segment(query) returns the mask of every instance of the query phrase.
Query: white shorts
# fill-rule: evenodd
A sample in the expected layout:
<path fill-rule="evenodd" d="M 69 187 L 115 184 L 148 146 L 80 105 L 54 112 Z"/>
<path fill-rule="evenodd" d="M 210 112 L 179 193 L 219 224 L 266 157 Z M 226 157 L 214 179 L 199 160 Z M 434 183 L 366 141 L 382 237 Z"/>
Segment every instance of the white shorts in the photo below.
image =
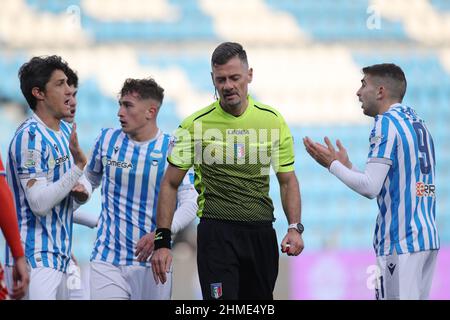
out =
<path fill-rule="evenodd" d="M 110 263 L 99 261 L 91 261 L 90 282 L 91 299 L 96 300 L 170 300 L 172 291 L 172 270 L 167 275 L 167 280 L 165 284 L 156 284 L 153 275 L 151 267 L 135 266 L 115 266 Z"/>
<path fill-rule="evenodd" d="M 69 263 L 66 274 L 51 268 L 45 268 L 45 267 L 33 269 L 29 267 L 30 277 L 30 285 L 29 290 L 33 290 L 30 297 L 28 292 L 22 300 L 67 300 L 85 300 L 89 299 L 89 293 L 86 289 L 86 285 L 82 282 L 81 277 L 80 268 L 74 264 L 72 260 Z M 5 282 L 9 293 L 12 294 L 13 282 L 13 267 L 9 266 L 5 266 Z M 40 285 L 42 289 L 38 289 Z M 44 271 L 40 269 L 45 269 Z"/>
<path fill-rule="evenodd" d="M 74 263 L 72 259 L 71 259 L 68 266 L 67 271 L 68 296 L 69 300 L 90 300 L 89 283 L 89 268 L 83 268 L 83 272 L 79 266 Z"/>
<path fill-rule="evenodd" d="M 388 256 L 381 256 L 377 257 L 377 263 L 380 270 L 380 274 L 379 281 L 376 282 L 376 298 L 379 300 L 423 300 L 428 299 L 432 283 L 437 258 L 438 250 L 428 250 L 423 252 L 407 253 L 398 255 L 395 253 Z"/>

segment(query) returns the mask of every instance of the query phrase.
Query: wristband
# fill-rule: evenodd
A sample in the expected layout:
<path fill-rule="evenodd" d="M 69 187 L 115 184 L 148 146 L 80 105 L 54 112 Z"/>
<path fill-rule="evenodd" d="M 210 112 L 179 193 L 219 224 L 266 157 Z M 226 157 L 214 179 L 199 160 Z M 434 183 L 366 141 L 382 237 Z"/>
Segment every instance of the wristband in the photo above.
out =
<path fill-rule="evenodd" d="M 155 233 L 154 244 L 154 250 L 156 250 L 162 248 L 166 248 L 171 249 L 171 230 L 166 228 L 158 228 Z"/>

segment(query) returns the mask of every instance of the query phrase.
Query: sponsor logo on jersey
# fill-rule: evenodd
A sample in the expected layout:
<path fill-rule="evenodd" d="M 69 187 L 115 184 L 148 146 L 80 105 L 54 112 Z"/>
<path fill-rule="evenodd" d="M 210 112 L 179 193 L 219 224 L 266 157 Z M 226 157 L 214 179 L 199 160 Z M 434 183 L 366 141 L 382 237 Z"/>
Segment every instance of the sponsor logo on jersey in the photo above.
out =
<path fill-rule="evenodd" d="M 382 134 L 381 136 L 374 136 L 370 138 L 370 144 L 375 144 L 382 140 L 383 138 Z"/>
<path fill-rule="evenodd" d="M 102 162 L 103 166 L 111 166 L 126 169 L 132 169 L 133 167 L 134 166 L 130 163 L 125 161 L 118 161 L 109 159 L 105 156 L 103 157 L 102 158 Z"/>
<path fill-rule="evenodd" d="M 211 296 L 215 299 L 219 299 L 222 295 L 222 283 L 212 283 L 211 285 L 210 283 L 211 292 Z"/>
<path fill-rule="evenodd" d="M 417 182 L 416 185 L 416 195 L 419 197 L 434 197 L 435 195 L 435 185 L 433 184 L 426 184 L 422 182 Z"/>
<path fill-rule="evenodd" d="M 250 133 L 248 129 L 228 129 L 227 132 L 227 134 L 232 135 L 248 135 Z"/>
<path fill-rule="evenodd" d="M 65 156 L 60 157 L 56 159 L 53 159 L 51 156 L 47 163 L 49 168 L 50 169 L 54 169 L 56 165 L 57 166 L 69 160 L 69 155 L 65 155 Z"/>

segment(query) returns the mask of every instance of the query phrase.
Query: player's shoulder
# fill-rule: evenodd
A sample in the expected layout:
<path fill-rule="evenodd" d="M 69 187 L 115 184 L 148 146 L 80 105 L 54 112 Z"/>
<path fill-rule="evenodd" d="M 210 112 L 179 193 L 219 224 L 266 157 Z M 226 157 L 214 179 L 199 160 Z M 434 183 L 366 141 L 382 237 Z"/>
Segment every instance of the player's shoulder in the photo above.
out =
<path fill-rule="evenodd" d="M 374 125 L 370 134 L 370 139 L 376 138 L 380 138 L 389 137 L 393 138 L 399 134 L 397 124 L 399 120 L 389 111 L 382 114 L 376 115 L 374 118 Z"/>
<path fill-rule="evenodd" d="M 17 133 L 26 132 L 35 132 L 37 129 L 39 125 L 39 122 L 35 119 L 32 117 L 28 117 L 30 118 L 25 119 L 18 127 L 16 130 L 16 135 Z"/>
<path fill-rule="evenodd" d="M 197 111 L 193 113 L 189 116 L 184 119 L 181 124 L 180 127 L 184 128 L 188 128 L 192 126 L 194 122 L 205 117 L 212 114 L 212 113 L 218 106 L 218 102 L 216 101 L 205 107 L 204 107 Z"/>
<path fill-rule="evenodd" d="M 38 121 L 37 121 L 32 117 L 30 117 L 23 121 L 16 130 L 14 135 L 12 141 L 13 142 L 17 141 L 20 137 L 21 140 L 27 139 L 26 140 L 32 139 L 31 140 L 35 139 L 37 135 L 40 135 L 39 128 L 40 125 Z"/>
<path fill-rule="evenodd" d="M 162 140 L 167 140 L 171 141 L 175 139 L 175 138 L 174 134 L 168 133 L 161 131 L 160 138 L 164 139 Z"/>
<path fill-rule="evenodd" d="M 255 108 L 260 114 L 265 115 L 270 117 L 274 117 L 282 119 L 282 116 L 280 112 L 275 108 L 269 105 L 253 99 L 251 97 L 249 102 L 252 103 Z"/>
<path fill-rule="evenodd" d="M 102 128 L 98 137 L 99 143 L 104 146 L 107 147 L 108 145 L 115 144 L 119 141 L 123 141 L 125 139 L 126 135 L 122 130 L 121 128 Z"/>
<path fill-rule="evenodd" d="M 175 139 L 175 138 L 174 134 L 168 133 L 161 130 L 160 130 L 156 138 L 155 139 L 159 141 L 161 141 L 162 144 L 170 143 L 174 141 Z M 153 141 L 155 140 L 150 140 Z M 148 142 L 151 143 L 153 142 Z"/>
<path fill-rule="evenodd" d="M 122 133 L 123 135 L 123 133 L 122 129 L 118 128 L 114 128 L 109 127 L 105 128 L 101 128 L 98 137 L 98 139 L 104 140 L 104 139 L 109 137 L 110 138 L 114 135 L 119 135 Z"/>
<path fill-rule="evenodd" d="M 382 114 L 379 114 L 374 117 L 374 122 L 375 126 L 381 126 L 386 127 L 393 123 L 395 119 L 395 115 L 390 109 Z"/>

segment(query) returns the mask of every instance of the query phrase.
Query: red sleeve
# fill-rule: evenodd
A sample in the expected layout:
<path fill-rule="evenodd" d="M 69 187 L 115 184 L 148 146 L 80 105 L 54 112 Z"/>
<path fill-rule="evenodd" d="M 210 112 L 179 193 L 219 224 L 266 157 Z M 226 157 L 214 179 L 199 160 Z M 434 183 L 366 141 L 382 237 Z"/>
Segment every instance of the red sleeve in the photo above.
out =
<path fill-rule="evenodd" d="M 2 174 L 4 170 L 2 162 L 0 157 L 0 227 L 5 237 L 7 243 L 10 247 L 14 258 L 24 256 L 23 248 L 21 243 L 17 219 L 12 194 L 7 183 L 4 175 Z"/>

